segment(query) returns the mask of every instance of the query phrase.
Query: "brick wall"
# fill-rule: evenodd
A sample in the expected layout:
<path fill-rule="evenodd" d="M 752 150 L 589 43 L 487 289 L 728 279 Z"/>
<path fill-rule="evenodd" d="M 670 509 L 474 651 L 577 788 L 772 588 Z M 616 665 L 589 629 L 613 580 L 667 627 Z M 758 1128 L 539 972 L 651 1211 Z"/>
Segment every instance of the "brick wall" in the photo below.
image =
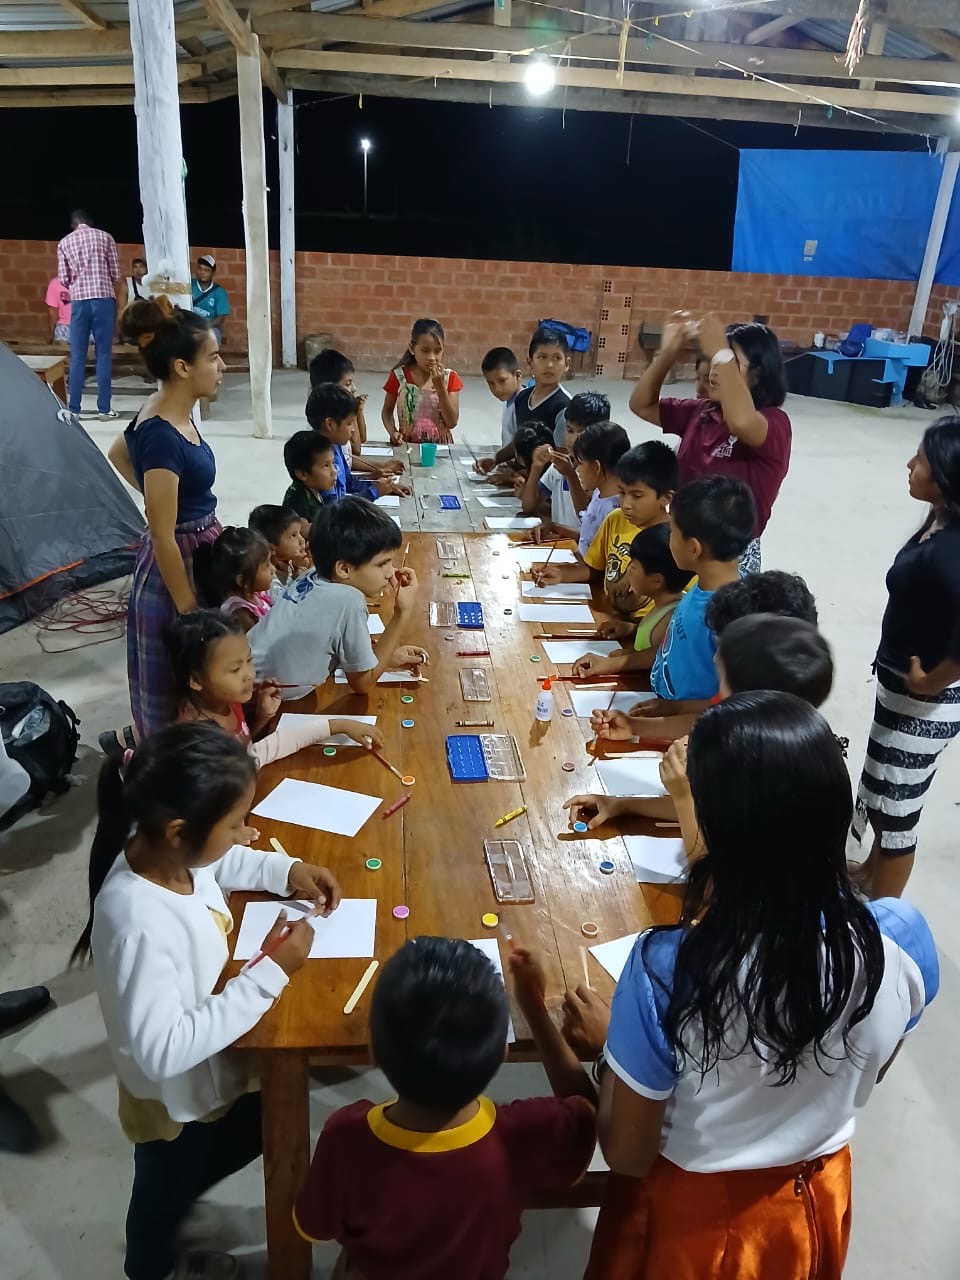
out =
<path fill-rule="evenodd" d="M 943 304 L 948 301 L 960 302 L 960 287 L 954 286 L 934 285 L 932 289 L 924 325 L 924 333 L 933 336 L 938 336 L 940 326 L 943 316 Z"/>
<path fill-rule="evenodd" d="M 632 297 L 630 324 L 634 335 L 642 322 L 657 323 L 674 307 L 715 308 L 724 318 L 739 319 L 765 314 L 780 337 L 807 344 L 815 330 L 842 332 L 859 319 L 900 330 L 908 324 L 914 291 L 911 282 L 627 267 L 339 254 L 309 252 L 297 254 L 297 320 L 300 339 L 310 332 L 330 332 L 361 368 L 386 369 L 404 349 L 412 320 L 421 315 L 435 315 L 446 327 L 448 361 L 465 372 L 477 372 L 482 355 L 490 346 L 504 344 L 522 352 L 539 317 L 554 316 L 597 332 L 605 280 L 613 293 Z M 57 265 L 54 242 L 0 240 L 0 338 L 44 339 L 48 328 L 42 294 Z M 228 331 L 228 347 L 244 348 L 246 304 L 243 251 L 201 245 L 193 253 L 212 251 L 218 260 L 217 279 L 229 292 L 235 318 Z M 960 291 L 938 288 L 932 297 L 925 331 L 937 332 L 943 296 L 960 296 Z M 272 310 L 278 352 L 278 256 L 271 254 Z M 120 245 L 121 263 L 125 271 L 143 246 Z M 625 369 L 631 374 L 638 363 L 634 343 Z"/>

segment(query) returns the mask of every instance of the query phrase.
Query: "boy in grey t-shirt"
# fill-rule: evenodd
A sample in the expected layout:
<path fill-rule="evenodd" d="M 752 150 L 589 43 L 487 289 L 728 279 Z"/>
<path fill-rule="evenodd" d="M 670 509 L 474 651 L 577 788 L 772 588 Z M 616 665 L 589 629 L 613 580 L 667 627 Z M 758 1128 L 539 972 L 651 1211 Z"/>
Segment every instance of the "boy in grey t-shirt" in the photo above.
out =
<path fill-rule="evenodd" d="M 287 700 L 304 696 L 341 667 L 353 692 L 369 694 L 384 670 L 410 666 L 415 672 L 429 657 L 422 647 L 397 644 L 408 624 L 419 586 L 414 569 L 394 567 L 394 554 L 403 540 L 397 524 L 384 512 L 366 499 L 350 496 L 319 510 L 308 536 L 315 569 L 287 585 L 275 599 L 272 609 L 247 633 L 258 677 L 296 686 L 282 691 Z M 370 639 L 366 599 L 378 598 L 388 587 L 397 587 L 394 612 L 379 641 L 379 658 Z"/>

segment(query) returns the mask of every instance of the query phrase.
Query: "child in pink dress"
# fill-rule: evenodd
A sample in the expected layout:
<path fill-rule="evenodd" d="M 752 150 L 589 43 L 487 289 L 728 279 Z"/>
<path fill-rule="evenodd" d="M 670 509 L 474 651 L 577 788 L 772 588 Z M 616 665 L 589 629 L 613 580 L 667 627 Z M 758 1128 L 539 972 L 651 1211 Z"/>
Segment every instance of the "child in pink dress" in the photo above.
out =
<path fill-rule="evenodd" d="M 459 393 L 463 386 L 460 375 L 443 365 L 444 331 L 438 321 L 422 317 L 414 323 L 408 348 L 383 385 L 385 396 L 381 417 L 392 443 L 452 442 L 452 433 L 459 419 Z"/>
<path fill-rule="evenodd" d="M 251 529 L 231 526 L 224 529 L 215 541 L 203 547 L 194 559 L 194 574 L 199 593 L 206 604 L 218 608 L 237 619 L 244 631 L 248 631 L 269 612 L 272 602 L 269 592 L 273 579 L 272 553 L 270 545 L 262 535 Z"/>

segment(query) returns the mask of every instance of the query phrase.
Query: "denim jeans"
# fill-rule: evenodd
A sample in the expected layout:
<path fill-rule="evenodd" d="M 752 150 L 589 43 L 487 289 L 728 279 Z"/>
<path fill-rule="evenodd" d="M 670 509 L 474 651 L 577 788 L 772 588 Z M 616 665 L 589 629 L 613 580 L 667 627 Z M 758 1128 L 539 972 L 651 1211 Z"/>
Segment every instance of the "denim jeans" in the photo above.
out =
<path fill-rule="evenodd" d="M 91 336 L 95 345 L 97 389 L 97 408 L 100 413 L 110 412 L 111 398 L 112 349 L 115 324 L 116 302 L 114 298 L 97 298 L 74 302 L 71 309 L 70 340 L 71 352 L 69 386 L 69 410 L 79 414 L 85 377 L 87 351 Z"/>

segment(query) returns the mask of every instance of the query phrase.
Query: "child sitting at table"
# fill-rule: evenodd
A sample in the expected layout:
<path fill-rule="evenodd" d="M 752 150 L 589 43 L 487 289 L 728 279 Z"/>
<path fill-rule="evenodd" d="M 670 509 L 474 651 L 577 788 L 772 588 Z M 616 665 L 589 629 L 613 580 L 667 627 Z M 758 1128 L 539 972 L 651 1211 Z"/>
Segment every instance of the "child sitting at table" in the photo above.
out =
<path fill-rule="evenodd" d="M 616 466 L 619 506 L 606 516 L 582 563 L 535 565 L 532 572 L 538 586 L 562 582 L 589 582 L 595 585 L 603 584 L 609 604 L 618 614 L 633 617 L 650 611 L 653 603 L 634 597 L 626 578 L 632 541 L 642 528 L 668 522 L 668 513 L 677 483 L 677 462 L 675 453 L 661 441 L 651 440 L 635 446 L 622 455 Z"/>
<path fill-rule="evenodd" d="M 407 943 L 383 965 L 372 999 L 369 1028 L 371 1055 L 398 1097 L 385 1105 L 362 1099 L 330 1115 L 319 1137 L 307 1180 L 295 1202 L 294 1221 L 299 1233 L 311 1241 L 336 1240 L 345 1248 L 335 1275 L 360 1280 L 503 1280 L 508 1271 L 510 1248 L 521 1230 L 521 1215 L 538 1193 L 568 1189 L 584 1175 L 595 1146 L 595 1092 L 586 1074 L 546 1012 L 543 973 L 527 952 L 516 950 L 509 956 L 518 1003 L 525 1015 L 555 1095 L 496 1105 L 482 1094 L 505 1059 L 509 1011 L 502 979 L 486 956 L 466 940 L 419 936 Z"/>
<path fill-rule="evenodd" d="M 284 463 L 291 481 L 283 497 L 283 506 L 300 516 L 302 536 L 306 539 L 313 519 L 324 503 L 336 501 L 338 477 L 333 442 L 320 432 L 313 430 L 302 430 L 294 433 L 286 442 L 283 450 Z"/>
<path fill-rule="evenodd" d="M 271 547 L 262 535 L 249 528 L 229 526 L 224 528 L 215 541 L 198 546 L 193 562 L 194 576 L 199 596 L 205 605 L 220 608 L 225 614 L 235 615 L 243 630 L 249 630 L 270 611 L 272 602 L 269 593 L 274 577 Z"/>
<path fill-rule="evenodd" d="M 392 444 L 430 442 L 453 443 L 452 433 L 459 420 L 459 394 L 464 385 L 458 373 L 443 365 L 444 331 L 438 320 L 423 317 L 413 324 L 408 348 L 388 377 L 383 388 L 385 395 L 381 415 Z"/>
<path fill-rule="evenodd" d="M 567 405 L 563 447 L 541 446 L 535 451 L 522 498 L 522 513 L 529 515 L 536 511 L 542 496 L 550 499 L 550 532 L 561 537 L 578 537 L 580 530 L 580 512 L 586 509 L 589 497 L 578 481 L 572 454 L 576 440 L 585 428 L 594 423 L 609 420 L 610 406 L 607 396 L 596 392 L 583 392 L 574 396 Z"/>
<path fill-rule="evenodd" d="M 122 1272 L 130 1280 L 153 1280 L 170 1276 L 225 1280 L 239 1275 L 239 1264 L 226 1253 L 195 1252 L 178 1258 L 180 1228 L 196 1201 L 210 1188 L 258 1158 L 262 1150 L 260 1093 L 252 1090 L 247 1058 L 230 1048 L 275 1006 L 293 974 L 303 966 L 315 935 L 311 923 L 302 917 L 288 924 L 283 909 L 261 945 L 264 954 L 219 987 L 234 922 L 226 898 L 237 889 L 310 899 L 327 916 L 339 905 L 340 889 L 330 871 L 283 855 L 247 847 L 259 834 L 245 824 L 255 791 L 255 766 L 243 746 L 212 724 L 173 724 L 150 735 L 122 762 L 109 758 L 102 768 L 97 791 L 98 820 L 89 860 L 89 916 L 70 963 L 91 959 L 107 1040 L 118 1080 L 120 1125 L 133 1147 L 133 1184 L 126 1219 L 126 1253 Z"/>
<path fill-rule="evenodd" d="M 331 348 L 325 348 L 312 358 L 308 370 L 311 388 L 326 383 L 333 383 L 344 389 L 357 400 L 357 414 L 350 441 L 343 446 L 346 461 L 351 470 L 374 479 L 403 472 L 403 465 L 398 459 L 375 463 L 361 456 L 362 447 L 368 438 L 364 412 L 367 395 L 358 391 L 354 378 L 355 366 L 347 356 Z"/>
<path fill-rule="evenodd" d="M 335 501 L 347 494 L 354 494 L 373 500 L 382 495 L 398 493 L 408 496 L 413 492 L 409 487 L 396 484 L 392 476 L 382 477 L 370 482 L 353 477 L 345 456 L 344 447 L 349 441 L 356 422 L 358 407 L 357 398 L 336 384 L 326 383 L 312 388 L 306 404 L 305 415 L 310 426 L 333 442 L 337 477 L 335 491 Z"/>
<path fill-rule="evenodd" d="M 373 726 L 349 719 L 310 716 L 276 720 L 281 703 L 281 691 L 272 680 L 255 685 L 255 671 L 248 638 L 236 619 L 215 610 L 196 610 L 179 615 L 168 634 L 168 645 L 180 721 L 209 721 L 232 735 L 247 748 L 259 768 L 342 732 L 367 749 L 379 749 L 383 744 L 382 734 Z"/>
<path fill-rule="evenodd" d="M 514 438 L 515 454 L 511 464 L 513 477 L 514 495 L 522 499 L 533 464 L 533 457 L 538 449 L 552 448 L 553 439 L 552 431 L 545 423 L 531 422 L 519 428 Z M 549 503 L 545 495 L 539 494 L 535 511 L 529 514 L 536 514 L 545 520 L 549 520 Z"/>
<path fill-rule="evenodd" d="M 428 658 L 425 648 L 397 644 L 409 626 L 419 585 L 412 567 L 395 568 L 394 558 L 403 541 L 400 529 L 388 513 L 362 498 L 350 497 L 320 508 L 308 535 L 314 568 L 286 586 L 265 618 L 251 631 L 249 639 L 258 675 L 280 681 L 285 699 L 297 699 L 309 693 L 340 667 L 354 693 L 369 694 L 385 670 L 410 666 L 416 674 Z M 366 601 L 377 599 L 389 588 L 394 592 L 394 611 L 379 641 L 379 658 L 371 643 Z"/>
<path fill-rule="evenodd" d="M 590 496 L 588 504 L 581 514 L 578 553 L 581 560 L 585 557 L 604 520 L 619 504 L 619 494 L 616 470 L 617 463 L 630 448 L 629 436 L 623 427 L 608 421 L 600 421 L 587 426 L 577 437 L 571 450 L 578 482 L 584 493 Z"/>
<path fill-rule="evenodd" d="M 273 571 L 272 589 L 283 585 L 309 567 L 309 560 L 301 518 L 297 512 L 285 506 L 272 504 L 263 504 L 254 508 L 248 517 L 248 527 L 261 535 L 270 546 Z"/>

